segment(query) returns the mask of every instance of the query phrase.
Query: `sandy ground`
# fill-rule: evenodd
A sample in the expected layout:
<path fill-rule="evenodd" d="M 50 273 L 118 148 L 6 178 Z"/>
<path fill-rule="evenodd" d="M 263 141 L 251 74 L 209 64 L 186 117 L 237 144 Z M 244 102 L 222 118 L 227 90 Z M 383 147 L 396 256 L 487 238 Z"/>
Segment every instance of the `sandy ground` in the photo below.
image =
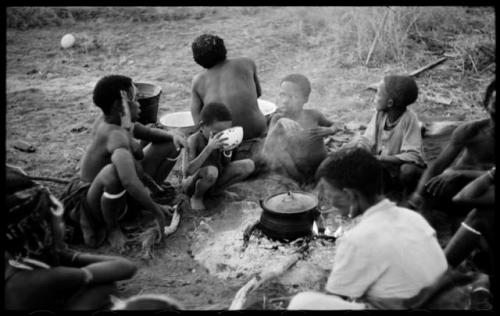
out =
<path fill-rule="evenodd" d="M 108 74 L 117 73 L 131 76 L 136 81 L 149 81 L 161 85 L 160 114 L 189 109 L 191 78 L 202 69 L 191 59 L 190 42 L 202 32 L 214 32 L 225 39 L 229 56 L 246 56 L 254 59 L 258 66 L 264 98 L 275 102 L 280 78 L 293 71 L 306 73 L 314 84 L 309 106 L 320 109 L 329 117 L 343 123 L 354 121 L 365 124 L 371 115 L 373 93 L 361 90 L 388 71 L 410 71 L 422 65 L 388 65 L 383 69 L 358 66 L 348 68 L 329 65 L 320 49 L 301 50 L 294 46 L 294 40 L 284 41 L 283 33 L 298 26 L 293 18 L 287 18 L 282 9 L 272 8 L 254 13 L 242 14 L 235 8 L 208 18 L 148 23 L 113 23 L 100 20 L 71 27 L 52 27 L 25 31 L 7 30 L 6 109 L 6 162 L 21 167 L 31 175 L 69 179 L 76 174 L 78 162 L 89 143 L 92 124 L 99 112 L 92 104 L 92 89 L 99 78 Z M 267 263 L 280 259 L 276 251 L 265 250 L 266 242 L 252 239 L 247 250 L 236 257 L 243 227 L 261 214 L 257 202 L 271 192 L 282 189 L 269 181 L 257 180 L 235 189 L 243 200 L 210 202 L 211 210 L 203 214 L 183 214 L 179 229 L 156 250 L 154 259 L 144 262 L 137 253 L 124 254 L 140 266 L 134 279 L 120 283 L 120 296 L 125 297 L 139 293 L 161 293 L 171 295 L 189 309 L 224 309 L 229 306 L 237 290 Z M 424 94 L 415 110 L 423 121 L 448 119 L 460 121 L 485 117 L 480 108 L 461 103 L 482 88 L 488 77 L 472 78 L 461 77 L 445 64 L 418 82 Z M 319 289 L 326 279 L 329 264 L 324 264 L 334 248 L 328 243 L 318 246 L 322 255 L 312 252 L 308 260 L 301 261 L 292 273 L 286 274 L 277 282 L 272 282 L 255 293 L 249 305 L 253 308 L 282 309 L 292 294 L 309 287 Z M 424 96 L 441 94 L 444 88 L 454 103 L 450 106 L 428 102 Z M 77 37 L 77 45 L 68 51 L 59 48 L 60 37 L 69 31 Z M 25 153 L 13 148 L 12 143 L 18 140 L 26 141 L 36 148 L 35 153 Z M 58 196 L 64 187 L 52 182 L 43 182 Z M 258 261 L 250 256 L 260 255 Z M 104 247 L 97 252 L 108 252 Z M 293 8 L 287 8 L 293 16 Z M 335 98 L 326 100 L 332 94 Z"/>

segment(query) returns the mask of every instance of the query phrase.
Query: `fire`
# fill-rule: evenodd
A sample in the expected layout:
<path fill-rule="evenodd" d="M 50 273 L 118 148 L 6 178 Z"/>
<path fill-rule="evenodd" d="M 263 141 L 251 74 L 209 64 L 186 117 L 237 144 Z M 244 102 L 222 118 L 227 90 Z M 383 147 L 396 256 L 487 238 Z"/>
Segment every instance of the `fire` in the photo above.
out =
<path fill-rule="evenodd" d="M 319 231 L 318 232 L 318 227 L 316 221 L 314 221 L 312 229 L 313 235 L 318 235 Z"/>

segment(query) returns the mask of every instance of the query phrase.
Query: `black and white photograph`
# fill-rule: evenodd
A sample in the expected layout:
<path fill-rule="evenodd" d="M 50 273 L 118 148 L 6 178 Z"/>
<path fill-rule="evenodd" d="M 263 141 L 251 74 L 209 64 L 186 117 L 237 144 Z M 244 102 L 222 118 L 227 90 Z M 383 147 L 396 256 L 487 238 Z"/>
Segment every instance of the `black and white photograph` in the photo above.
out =
<path fill-rule="evenodd" d="M 301 311 L 446 310 L 495 311 L 495 228 L 496 7 L 490 6 L 376 6 L 5 6 L 5 164 L 4 310 L 31 313 L 37 311 L 206 311 L 297 310 Z"/>

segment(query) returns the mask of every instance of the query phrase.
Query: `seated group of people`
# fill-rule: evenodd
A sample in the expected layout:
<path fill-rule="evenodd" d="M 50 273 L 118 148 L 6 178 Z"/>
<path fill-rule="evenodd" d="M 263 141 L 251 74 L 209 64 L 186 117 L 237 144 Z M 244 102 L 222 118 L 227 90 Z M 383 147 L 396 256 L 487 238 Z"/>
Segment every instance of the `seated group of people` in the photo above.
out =
<path fill-rule="evenodd" d="M 36 239 L 44 241 L 40 251 L 28 251 L 17 242 L 6 254 L 6 286 L 6 307 L 13 309 L 47 308 L 92 309 L 102 307 L 113 282 L 131 277 L 135 272 L 134 264 L 125 259 L 98 255 L 80 254 L 59 246 L 64 222 L 71 227 L 85 245 L 96 248 L 106 243 L 119 250 L 127 242 L 119 223 L 124 217 L 142 216 L 142 210 L 151 213 L 160 229 L 165 227 L 168 208 L 153 200 L 184 148 L 183 189 L 189 197 L 192 210 L 205 210 L 204 198 L 231 184 L 267 170 L 283 173 L 302 183 L 317 183 L 322 196 L 347 216 L 361 216 L 361 223 L 339 239 L 333 269 L 325 290 L 338 296 L 314 293 L 299 294 L 290 304 L 290 309 L 357 309 L 369 306 L 388 308 L 405 306 L 401 301 L 386 303 L 384 299 L 409 299 L 435 283 L 447 270 L 449 265 L 456 266 L 467 256 L 482 234 L 490 241 L 494 198 L 494 121 L 496 90 L 494 82 L 487 89 L 484 104 L 491 118 L 458 126 L 439 157 L 427 167 L 424 159 L 421 130 L 416 114 L 407 107 L 417 100 L 418 89 L 414 79 L 408 76 L 386 76 L 378 87 L 375 99 L 376 111 L 363 134 L 337 152 L 328 154 L 322 138 L 336 133 L 340 128 L 317 110 L 304 108 L 311 91 L 310 81 L 301 74 L 287 75 L 280 83 L 278 109 L 269 120 L 260 112 L 257 100 L 262 94 L 255 63 L 247 58 L 227 59 L 223 40 L 215 35 L 203 34 L 192 43 L 193 59 L 206 70 L 193 78 L 191 112 L 198 131 L 188 137 L 180 133 L 147 126 L 137 122 L 140 112 L 136 88 L 131 78 L 119 75 L 106 76 L 99 80 L 93 91 L 93 103 L 103 111 L 93 127 L 91 143 L 82 159 L 80 175 L 71 182 L 62 198 L 64 215 L 43 214 L 39 216 L 52 228 Z M 471 212 L 444 251 L 439 246 L 434 230 L 419 213 L 397 205 L 384 197 L 384 193 L 400 188 L 409 205 L 422 214 L 437 207 L 450 211 L 462 206 Z M 244 133 L 243 142 L 228 155 L 223 150 L 225 140 L 219 132 L 232 126 L 242 126 Z M 46 296 L 36 296 L 27 290 L 41 291 L 30 283 L 31 278 L 43 288 L 51 289 L 55 285 L 62 292 L 44 291 Z M 370 303 L 348 301 L 361 298 Z M 28 219 L 34 214 L 22 214 Z M 93 294 L 87 298 L 87 289 Z"/>

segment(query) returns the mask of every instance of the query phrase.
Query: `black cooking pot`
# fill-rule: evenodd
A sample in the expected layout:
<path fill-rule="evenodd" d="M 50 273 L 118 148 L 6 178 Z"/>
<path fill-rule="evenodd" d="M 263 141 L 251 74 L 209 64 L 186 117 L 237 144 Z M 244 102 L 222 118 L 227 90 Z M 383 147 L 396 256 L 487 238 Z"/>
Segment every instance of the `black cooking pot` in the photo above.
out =
<path fill-rule="evenodd" d="M 259 226 L 263 233 L 269 237 L 274 239 L 291 241 L 300 237 L 306 236 L 311 234 L 314 221 L 318 213 L 317 210 L 318 200 L 314 195 L 306 192 L 296 191 L 290 191 L 273 195 L 260 202 L 263 211 L 261 215 Z"/>

